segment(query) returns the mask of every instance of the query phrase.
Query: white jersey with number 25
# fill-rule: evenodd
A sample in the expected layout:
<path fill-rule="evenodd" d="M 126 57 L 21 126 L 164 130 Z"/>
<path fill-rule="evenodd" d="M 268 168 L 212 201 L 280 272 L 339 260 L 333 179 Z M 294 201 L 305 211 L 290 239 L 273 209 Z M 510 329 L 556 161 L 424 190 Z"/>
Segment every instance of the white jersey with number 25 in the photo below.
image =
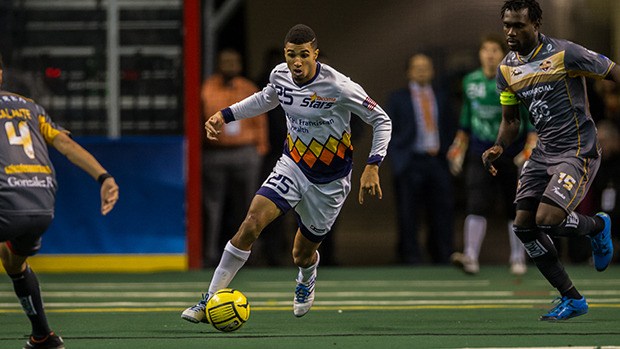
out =
<path fill-rule="evenodd" d="M 367 162 L 379 164 L 386 155 L 388 145 L 391 135 L 391 121 L 386 113 L 374 100 L 370 98 L 361 86 L 329 66 L 317 62 L 317 70 L 315 76 L 308 82 L 300 86 L 295 83 L 286 63 L 279 64 L 271 72 L 269 84 L 260 91 L 222 111 L 226 122 L 248 118 L 268 111 L 281 105 L 286 113 L 288 131 L 284 154 L 292 159 L 312 183 L 326 183 L 345 176 L 352 170 L 352 152 L 350 120 L 352 112 L 373 127 L 373 136 L 372 145 Z"/>

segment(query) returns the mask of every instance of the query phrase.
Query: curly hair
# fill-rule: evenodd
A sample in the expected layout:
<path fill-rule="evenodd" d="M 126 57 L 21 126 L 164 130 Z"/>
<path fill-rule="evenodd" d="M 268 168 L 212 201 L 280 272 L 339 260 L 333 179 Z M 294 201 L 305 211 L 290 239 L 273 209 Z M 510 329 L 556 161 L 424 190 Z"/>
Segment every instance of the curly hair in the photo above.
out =
<path fill-rule="evenodd" d="M 523 9 L 527 9 L 529 18 L 531 22 L 537 24 L 539 27 L 542 23 L 542 10 L 540 6 L 536 0 L 506 0 L 504 4 L 501 9 L 501 17 L 503 18 L 505 13 L 507 10 L 514 11 L 518 11 Z"/>

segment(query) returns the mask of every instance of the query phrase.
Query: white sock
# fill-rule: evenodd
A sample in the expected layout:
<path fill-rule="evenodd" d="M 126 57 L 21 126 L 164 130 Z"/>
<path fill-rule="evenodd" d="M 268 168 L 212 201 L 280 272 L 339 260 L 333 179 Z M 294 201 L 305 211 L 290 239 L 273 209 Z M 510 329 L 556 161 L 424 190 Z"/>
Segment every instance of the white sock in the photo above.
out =
<path fill-rule="evenodd" d="M 468 257 L 476 261 L 478 260 L 482 243 L 486 234 L 487 222 L 486 217 L 471 214 L 466 217 L 464 227 L 464 254 Z"/>
<path fill-rule="evenodd" d="M 518 237 L 514 234 L 513 227 L 513 222 L 511 219 L 508 223 L 508 230 L 510 245 L 510 258 L 509 263 L 525 263 L 525 250 L 523 244 Z"/>
<path fill-rule="evenodd" d="M 298 276 L 296 281 L 299 283 L 304 283 L 310 281 L 310 280 L 315 273 L 320 261 L 320 255 L 318 251 L 316 251 L 317 259 L 316 263 L 310 266 L 311 267 L 303 268 L 299 267 L 299 271 Z"/>
<path fill-rule="evenodd" d="M 236 274 L 243 266 L 250 256 L 251 251 L 246 251 L 239 249 L 232 245 L 230 241 L 228 241 L 223 252 L 220 262 L 215 271 L 210 284 L 208 292 L 212 295 L 219 290 L 228 287 L 228 286 Z"/>

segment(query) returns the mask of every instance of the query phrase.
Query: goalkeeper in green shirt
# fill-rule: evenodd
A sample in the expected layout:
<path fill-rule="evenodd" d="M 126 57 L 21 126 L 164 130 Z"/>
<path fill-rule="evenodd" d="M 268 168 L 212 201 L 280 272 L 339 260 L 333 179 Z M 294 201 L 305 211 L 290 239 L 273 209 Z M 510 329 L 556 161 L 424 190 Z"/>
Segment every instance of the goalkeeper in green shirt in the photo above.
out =
<path fill-rule="evenodd" d="M 497 176 L 491 176 L 480 161 L 483 152 L 494 144 L 502 118 L 502 112 L 495 80 L 497 67 L 507 52 L 507 47 L 501 36 L 489 35 L 482 40 L 479 52 L 481 67 L 465 76 L 463 83 L 463 92 L 464 98 L 460 119 L 460 128 L 447 154 L 451 173 L 456 176 L 463 172 L 463 164 L 466 184 L 467 214 L 464 225 L 464 253 L 456 252 L 451 257 L 451 261 L 468 274 L 476 274 L 480 271 L 478 259 L 481 246 L 487 230 L 487 217 L 494 213 L 494 208 L 500 205 L 506 219 L 506 229 L 509 235 L 511 273 L 518 275 L 526 273 L 525 255 L 522 243 L 511 230 L 515 213 L 514 200 L 519 168 L 528 157 L 536 143 L 536 135 L 522 127 L 520 141 L 516 142 L 503 153 L 508 155 L 499 159 L 493 165 L 501 168 Z M 527 125 L 532 132 L 525 109 L 522 109 L 522 125 Z M 497 202 L 496 198 L 501 198 L 502 202 Z M 502 196 L 497 196 L 498 191 Z"/>

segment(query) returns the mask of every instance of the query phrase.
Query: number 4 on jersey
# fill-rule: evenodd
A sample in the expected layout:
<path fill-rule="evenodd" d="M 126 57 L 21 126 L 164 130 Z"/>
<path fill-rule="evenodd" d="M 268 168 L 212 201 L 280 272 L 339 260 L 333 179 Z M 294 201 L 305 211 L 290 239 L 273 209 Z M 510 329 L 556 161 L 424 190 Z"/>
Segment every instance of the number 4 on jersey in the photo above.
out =
<path fill-rule="evenodd" d="M 19 135 L 17 135 L 15 128 L 13 123 L 9 121 L 5 123 L 6 134 L 11 145 L 20 145 L 23 147 L 25 154 L 31 159 L 35 159 L 34 149 L 31 136 L 28 125 L 25 121 L 21 121 L 18 123 Z"/>

